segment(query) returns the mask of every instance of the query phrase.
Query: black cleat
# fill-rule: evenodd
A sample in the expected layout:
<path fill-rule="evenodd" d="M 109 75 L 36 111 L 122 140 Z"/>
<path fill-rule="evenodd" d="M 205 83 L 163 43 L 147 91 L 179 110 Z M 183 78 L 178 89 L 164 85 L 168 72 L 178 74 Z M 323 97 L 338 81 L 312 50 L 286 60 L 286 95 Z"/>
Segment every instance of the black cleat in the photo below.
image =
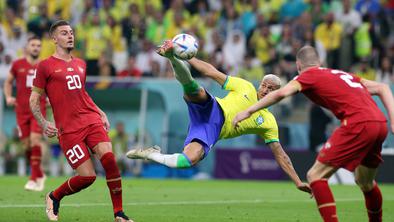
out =
<path fill-rule="evenodd" d="M 114 214 L 115 218 L 115 222 L 134 222 L 134 221 L 130 219 L 125 215 L 123 211 L 118 211 L 118 212 Z"/>
<path fill-rule="evenodd" d="M 60 205 L 60 201 L 59 201 L 53 196 L 52 192 L 51 192 L 46 195 L 46 212 L 47 216 L 50 221 L 58 221 L 58 214 Z"/>

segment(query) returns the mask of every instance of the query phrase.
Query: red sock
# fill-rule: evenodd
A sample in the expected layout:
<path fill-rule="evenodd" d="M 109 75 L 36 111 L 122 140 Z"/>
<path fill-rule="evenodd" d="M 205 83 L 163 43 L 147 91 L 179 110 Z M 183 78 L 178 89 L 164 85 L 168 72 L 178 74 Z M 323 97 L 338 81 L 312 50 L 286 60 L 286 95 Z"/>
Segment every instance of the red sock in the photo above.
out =
<path fill-rule="evenodd" d="M 318 206 L 319 211 L 322 217 L 325 222 L 338 222 L 338 218 L 337 218 L 335 201 L 332 193 L 328 185 L 328 181 L 324 179 L 320 179 L 315 181 L 310 184 L 312 191 Z"/>
<path fill-rule="evenodd" d="M 108 185 L 113 206 L 114 213 L 116 213 L 120 211 L 123 211 L 122 202 L 122 191 L 121 178 L 114 154 L 111 152 L 107 152 L 109 153 L 104 154 L 100 160 L 103 167 L 106 173 L 107 187 Z"/>
<path fill-rule="evenodd" d="M 364 192 L 365 202 L 366 207 L 368 212 L 369 222 L 381 222 L 382 220 L 382 195 L 380 190 L 376 182 L 373 188 L 373 189 L 367 192 Z"/>
<path fill-rule="evenodd" d="M 31 169 L 31 175 L 30 179 L 32 180 L 36 180 L 38 178 L 43 177 L 43 173 L 41 169 L 41 156 L 42 158 L 41 147 L 38 145 L 31 147 L 30 163 Z"/>
<path fill-rule="evenodd" d="M 89 186 L 95 181 L 96 177 L 97 176 L 78 176 L 78 175 L 69 179 L 55 190 L 53 191 L 53 195 L 56 199 L 60 201 L 64 196 L 69 195 L 76 193 Z"/>
<path fill-rule="evenodd" d="M 32 179 L 32 175 L 31 171 L 32 171 L 30 158 L 31 156 L 31 149 L 29 149 L 25 151 L 25 156 L 26 164 L 29 165 L 30 171 L 30 176 L 29 180 L 34 180 Z"/>

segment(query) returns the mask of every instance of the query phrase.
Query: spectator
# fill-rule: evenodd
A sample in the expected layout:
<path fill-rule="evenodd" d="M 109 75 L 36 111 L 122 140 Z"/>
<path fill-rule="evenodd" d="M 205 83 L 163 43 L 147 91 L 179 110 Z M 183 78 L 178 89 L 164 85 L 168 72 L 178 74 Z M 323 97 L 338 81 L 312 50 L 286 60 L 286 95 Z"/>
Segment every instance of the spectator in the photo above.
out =
<path fill-rule="evenodd" d="M 239 30 L 234 30 L 229 33 L 227 37 L 223 48 L 224 64 L 226 68 L 229 72 L 228 74 L 231 75 L 235 75 L 238 71 L 238 67 L 241 66 L 244 56 L 246 52 L 246 43 L 245 38 L 243 34 L 244 33 Z"/>
<path fill-rule="evenodd" d="M 105 52 L 110 52 L 111 48 L 110 39 L 111 41 L 111 32 L 110 28 L 106 25 L 100 25 L 100 20 L 98 14 L 93 14 L 91 24 L 85 32 L 85 55 L 87 67 L 86 74 L 95 76 L 99 75 L 98 61 L 101 55 Z"/>
<path fill-rule="evenodd" d="M 287 0 L 282 6 L 280 10 L 280 15 L 281 21 L 290 21 L 295 18 L 300 16 L 307 8 L 307 6 L 304 2 L 303 0 Z"/>
<path fill-rule="evenodd" d="M 135 62 L 136 64 L 135 58 L 134 56 L 130 56 L 128 59 L 128 61 L 126 69 L 125 69 L 120 72 L 119 72 L 117 76 L 120 78 L 127 77 L 131 77 L 140 78 L 142 75 L 142 71 L 136 67 Z"/>
<path fill-rule="evenodd" d="M 333 69 L 339 68 L 339 49 L 341 45 L 342 27 L 339 23 L 335 22 L 334 13 L 328 13 L 325 17 L 325 22 L 318 25 L 315 31 L 315 39 L 321 42 L 327 52 L 327 63 L 328 67 L 335 68 Z"/>
<path fill-rule="evenodd" d="M 378 70 L 376 74 L 376 81 L 384 83 L 389 84 L 389 85 L 394 84 L 394 68 L 392 63 L 389 57 L 383 57 L 381 60 L 380 68 Z"/>
<path fill-rule="evenodd" d="M 245 56 L 244 61 L 241 68 L 238 73 L 238 77 L 245 79 L 251 82 L 259 82 L 263 79 L 264 75 L 264 70 L 260 61 L 255 57 L 251 54 L 250 53 Z"/>
<path fill-rule="evenodd" d="M 349 70 L 351 65 L 352 65 L 354 60 L 355 54 L 355 45 L 353 37 L 356 30 L 362 25 L 361 16 L 356 10 L 352 9 L 352 5 L 350 0 L 343 0 L 343 9 L 339 11 L 335 14 L 336 19 L 342 26 L 344 28 L 343 33 L 340 55 L 340 67 L 345 70 Z M 363 56 L 368 56 L 367 54 Z"/>
<path fill-rule="evenodd" d="M 361 78 L 374 81 L 376 80 L 376 73 L 374 69 L 370 66 L 370 60 L 367 58 L 362 58 L 360 62 L 354 67 L 352 72 L 354 73 Z"/>
<path fill-rule="evenodd" d="M 355 47 L 355 54 L 357 59 L 364 58 L 370 56 L 372 51 L 372 39 L 370 33 L 370 29 L 371 25 L 368 20 L 367 21 L 368 16 L 364 16 L 362 25 L 358 28 L 354 35 Z"/>
<path fill-rule="evenodd" d="M 130 144 L 130 139 L 125 130 L 125 127 L 123 122 L 117 122 L 115 128 L 115 129 L 110 130 L 109 135 L 110 138 L 112 142 L 113 151 L 117 160 L 118 165 L 122 175 L 129 175 L 131 174 L 135 176 L 139 176 L 141 172 L 141 167 L 132 167 L 137 165 L 133 162 L 139 161 L 137 160 L 133 160 L 126 158 L 125 154 L 128 150 L 129 142 Z"/>

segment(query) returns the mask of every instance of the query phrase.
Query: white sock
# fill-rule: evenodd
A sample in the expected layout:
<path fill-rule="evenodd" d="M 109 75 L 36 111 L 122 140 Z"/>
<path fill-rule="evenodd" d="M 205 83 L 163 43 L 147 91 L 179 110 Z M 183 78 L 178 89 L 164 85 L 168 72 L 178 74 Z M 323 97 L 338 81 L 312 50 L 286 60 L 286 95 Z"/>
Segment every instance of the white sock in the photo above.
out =
<path fill-rule="evenodd" d="M 173 67 L 175 75 L 175 77 L 182 85 L 187 84 L 193 81 L 194 80 L 192 76 L 189 68 L 186 62 L 185 62 L 174 57 L 170 59 L 172 67 Z"/>
<path fill-rule="evenodd" d="M 163 154 L 156 152 L 148 155 L 147 158 L 154 161 L 172 168 L 177 168 L 178 157 L 183 154 L 176 153 L 174 154 Z"/>

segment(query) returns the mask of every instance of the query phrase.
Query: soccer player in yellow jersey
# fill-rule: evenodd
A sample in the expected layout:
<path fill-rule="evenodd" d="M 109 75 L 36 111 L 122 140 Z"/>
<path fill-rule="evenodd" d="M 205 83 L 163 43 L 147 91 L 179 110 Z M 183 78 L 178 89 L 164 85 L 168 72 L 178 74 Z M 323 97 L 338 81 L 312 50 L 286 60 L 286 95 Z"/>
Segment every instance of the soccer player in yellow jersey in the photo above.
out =
<path fill-rule="evenodd" d="M 144 149 L 139 148 L 131 150 L 126 154 L 128 158 L 139 159 L 148 159 L 173 168 L 187 168 L 194 165 L 204 158 L 219 139 L 223 139 L 235 137 L 245 134 L 257 134 L 263 138 L 272 151 L 278 163 L 293 181 L 299 190 L 311 193 L 308 185 L 300 180 L 292 165 L 291 161 L 279 142 L 278 127 L 274 116 L 266 109 L 261 110 L 240 124 L 238 128 L 232 128 L 232 120 L 238 112 L 247 108 L 272 91 L 280 88 L 280 79 L 274 75 L 266 75 L 263 79 L 257 92 L 252 83 L 240 78 L 228 76 L 219 71 L 211 65 L 195 58 L 193 58 L 187 62 L 202 74 L 214 80 L 220 84 L 223 89 L 230 91 L 226 97 L 222 98 L 215 98 L 199 85 L 192 77 L 189 69 L 184 62 L 174 57 L 172 43 L 171 41 L 165 41 L 163 45 L 157 49 L 157 53 L 169 59 L 174 69 L 176 78 L 182 85 L 184 89 L 184 98 L 187 104 L 189 111 L 190 122 L 188 135 L 184 144 L 184 148 L 182 153 L 169 154 L 160 154 L 160 147 L 155 146 Z"/>

